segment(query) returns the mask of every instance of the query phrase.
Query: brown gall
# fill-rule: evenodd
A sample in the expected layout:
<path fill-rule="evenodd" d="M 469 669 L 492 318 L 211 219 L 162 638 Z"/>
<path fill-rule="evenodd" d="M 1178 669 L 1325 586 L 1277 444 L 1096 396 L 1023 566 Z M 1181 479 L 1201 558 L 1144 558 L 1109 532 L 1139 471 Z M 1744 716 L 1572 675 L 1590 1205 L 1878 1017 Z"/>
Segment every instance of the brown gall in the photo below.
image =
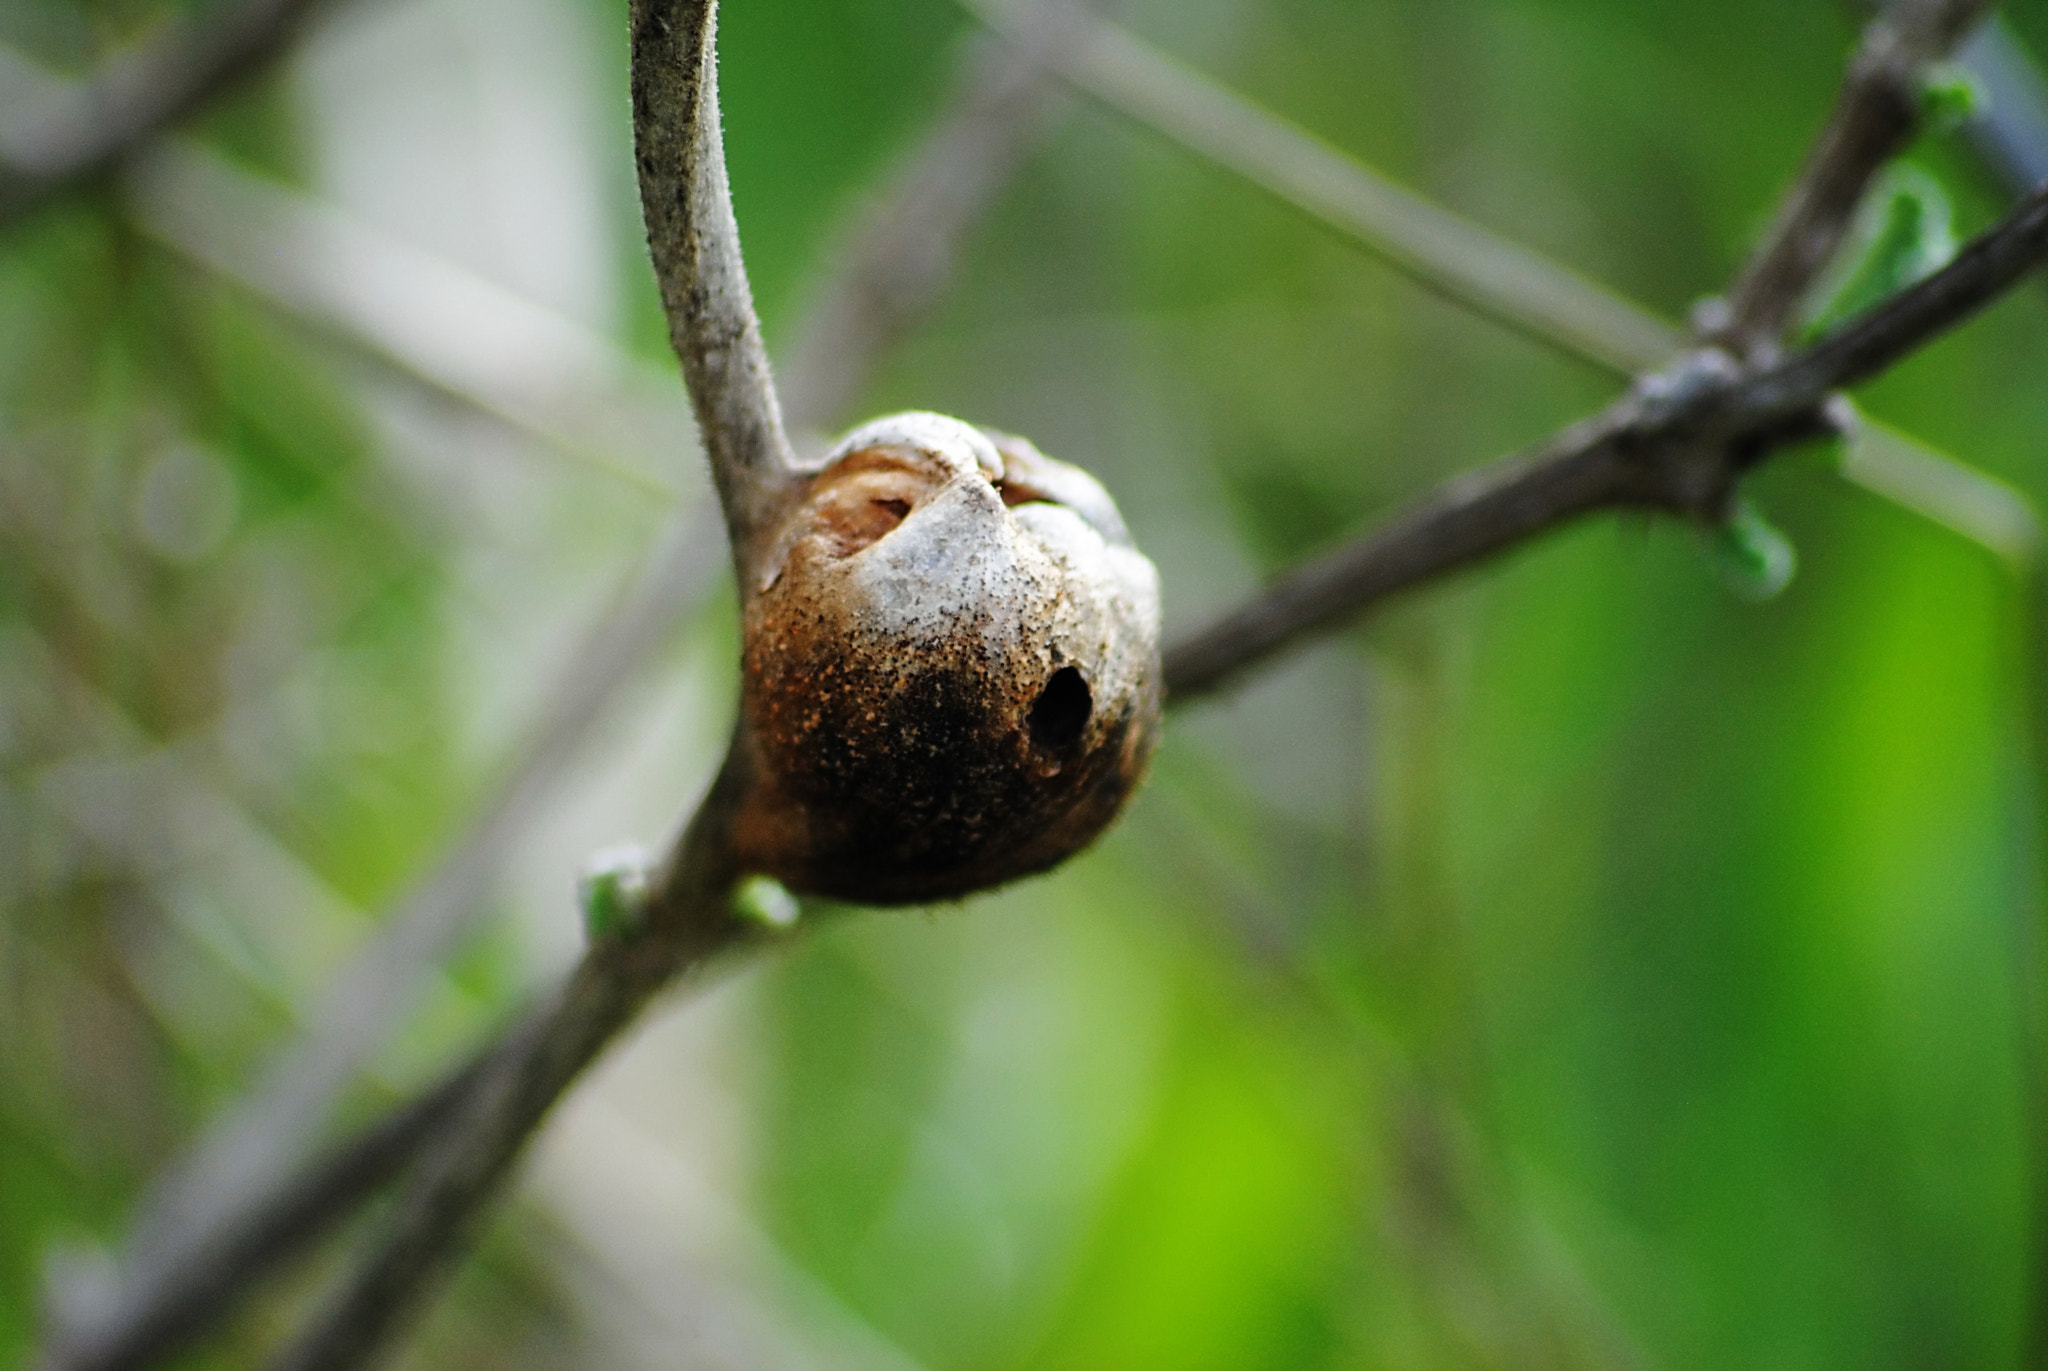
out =
<path fill-rule="evenodd" d="M 1134 548 L 1110 497 L 1087 472 L 1046 457 L 1028 442 L 934 414 L 910 413 L 874 421 L 846 436 L 809 479 L 770 543 L 771 554 L 745 599 L 741 744 L 748 779 L 732 832 L 739 861 L 801 892 L 865 903 L 910 903 L 958 897 L 1051 867 L 1095 839 L 1140 781 L 1159 732 L 1158 583 L 1152 564 Z"/>

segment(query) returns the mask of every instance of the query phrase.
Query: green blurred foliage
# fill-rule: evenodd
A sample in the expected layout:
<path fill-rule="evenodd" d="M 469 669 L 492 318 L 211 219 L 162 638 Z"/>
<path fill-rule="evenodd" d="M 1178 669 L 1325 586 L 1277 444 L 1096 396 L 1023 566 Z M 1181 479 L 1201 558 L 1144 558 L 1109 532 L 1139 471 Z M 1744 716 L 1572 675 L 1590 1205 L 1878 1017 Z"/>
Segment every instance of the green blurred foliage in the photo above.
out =
<path fill-rule="evenodd" d="M 2004 1367 L 2016 1361 L 2030 1283 L 2024 1024 L 2040 842 L 2028 704 L 2040 656 L 2023 590 L 1990 554 L 1844 483 L 1812 452 L 1770 467 L 1751 493 L 1799 551 L 1799 577 L 1764 604 L 1729 595 L 1694 530 L 1627 518 L 1591 521 L 1401 603 L 1175 721 L 1149 789 L 1107 841 L 1054 876 L 928 915 L 837 915 L 716 991 L 719 1032 L 643 1051 L 737 1117 L 720 1183 L 779 1265 L 777 1318 L 856 1362 L 941 1368 Z M 393 415 L 462 408 L 347 338 L 189 260 L 139 224 L 122 190 L 96 186 L 0 236 L 0 1364 L 27 1359 L 45 1277 L 101 1259 L 157 1167 L 250 1080 L 387 904 L 460 832 L 510 763 L 517 718 L 601 593 L 534 599 L 527 619 L 479 604 L 624 573 L 646 545 L 646 494 L 486 425 L 475 463 L 436 467 Z M 1612 395 L 1613 382 L 1436 300 L 1260 194 L 1102 109 L 1071 103 L 970 245 L 938 316 L 890 361 L 864 408 L 936 407 L 1017 431 L 1101 474 L 1163 574 L 1170 631 L 1195 626 L 1271 573 L 1443 478 L 1535 440 Z M 1804 152 L 1855 36 L 1842 6 L 1733 0 L 1129 0 L 1118 15 L 1154 43 L 1446 204 L 1674 317 L 1727 279 Z M 786 341 L 863 205 L 944 100 L 969 22 L 941 0 L 729 3 L 720 44 L 735 201 L 771 344 Z M 551 1161 L 432 1324 L 416 1365 L 622 1365 L 636 1304 L 590 1296 L 591 1236 L 560 1217 Z M 1869 410 L 2048 502 L 2048 296 L 2036 282 L 1867 390 Z M 512 892 L 348 1108 L 352 1118 L 417 1080 L 559 965 L 577 922 L 566 870 Z M 569 152 L 602 189 L 596 327 L 664 369 L 664 333 L 635 230 L 617 7 L 529 1 L 604 79 Z M 205 120 L 207 144 L 318 202 L 336 190 L 350 108 L 294 65 Z M 641 748 L 663 775 L 639 821 L 658 834 L 702 782 L 730 704 L 731 614 L 711 606 L 630 709 L 688 717 Z M 425 13 L 451 49 L 433 89 L 459 114 L 491 74 L 490 7 L 407 0 L 341 15 L 315 47 Z M 0 37 L 71 71 L 153 9 L 20 0 Z M 1913 150 L 1967 235 L 2004 196 L 1948 134 Z M 252 1364 L 317 1284 L 295 1277 L 194 1364 Z M 218 802 L 245 828 L 210 866 L 162 834 Z M 2048 45 L 2048 9 L 2017 4 L 2015 29 Z M 253 853 L 298 875 L 238 881 Z"/>

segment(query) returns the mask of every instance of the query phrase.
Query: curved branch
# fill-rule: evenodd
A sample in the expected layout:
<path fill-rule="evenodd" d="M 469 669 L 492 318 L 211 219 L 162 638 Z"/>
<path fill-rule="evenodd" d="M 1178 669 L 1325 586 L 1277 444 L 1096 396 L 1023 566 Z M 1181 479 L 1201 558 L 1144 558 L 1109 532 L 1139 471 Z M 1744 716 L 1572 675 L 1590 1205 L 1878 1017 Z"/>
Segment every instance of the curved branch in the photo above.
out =
<path fill-rule="evenodd" d="M 743 592 L 747 594 L 759 544 L 795 481 L 794 465 L 743 265 L 722 147 L 714 50 L 715 0 L 634 0 L 631 11 L 632 95 L 636 156 L 648 240 L 675 351 L 683 367 L 726 518 Z"/>

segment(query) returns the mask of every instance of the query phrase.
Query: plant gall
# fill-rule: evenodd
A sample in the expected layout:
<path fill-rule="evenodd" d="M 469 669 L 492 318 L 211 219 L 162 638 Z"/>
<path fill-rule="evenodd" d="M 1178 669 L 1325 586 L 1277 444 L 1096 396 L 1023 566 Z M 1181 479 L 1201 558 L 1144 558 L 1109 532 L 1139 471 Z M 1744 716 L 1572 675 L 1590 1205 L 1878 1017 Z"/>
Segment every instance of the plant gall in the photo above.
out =
<path fill-rule="evenodd" d="M 1158 587 L 1153 565 L 1134 548 L 1110 497 L 1087 472 L 1046 457 L 1028 442 L 931 413 L 906 413 L 862 425 L 824 458 L 769 541 L 770 553 L 745 598 L 741 743 L 748 778 L 732 831 L 737 858 L 796 891 L 864 903 L 909 903 L 957 897 L 1053 866 L 1101 833 L 1141 778 L 1159 731 Z"/>

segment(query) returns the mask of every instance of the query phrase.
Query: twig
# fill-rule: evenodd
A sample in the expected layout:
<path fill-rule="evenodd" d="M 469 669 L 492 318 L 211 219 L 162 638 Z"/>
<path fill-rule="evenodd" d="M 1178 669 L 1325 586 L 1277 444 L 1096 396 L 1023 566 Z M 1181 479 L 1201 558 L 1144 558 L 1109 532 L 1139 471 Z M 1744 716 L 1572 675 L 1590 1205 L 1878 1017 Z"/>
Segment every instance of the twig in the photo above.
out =
<path fill-rule="evenodd" d="M 1433 574 L 1478 560 L 1541 528 L 1595 508 L 1622 503 L 1664 503 L 1696 517 L 1715 517 L 1740 467 L 1707 474 L 1705 499 L 1689 494 L 1675 502 L 1642 498 L 1601 453 L 1639 421 L 1632 398 L 1609 410 L 1601 420 L 1571 429 L 1522 462 L 1452 484 L 1377 533 L 1298 568 L 1248 604 L 1166 654 L 1169 694 L 1201 693 L 1301 634 L 1347 616 L 1364 605 Z M 1739 356 L 1760 365 L 1772 359 L 1792 312 L 1839 246 L 1856 204 L 1879 168 L 1908 140 L 1919 119 L 1918 74 L 1982 13 L 1979 0 L 1906 0 L 1870 22 L 1829 119 L 1762 244 L 1740 276 L 1711 331 Z M 1663 443 L 1663 436 L 1640 435 L 1628 441 Z"/>
<path fill-rule="evenodd" d="M 1921 97 L 1918 82 L 1927 65 L 1943 56 L 1985 9 L 1985 0 L 1902 0 L 1882 10 L 1868 26 L 1826 124 L 1759 248 L 1726 296 L 1725 317 L 1707 321 L 1712 339 L 1741 358 L 1767 355 L 1777 347 L 1800 302 L 1839 247 L 1873 175 L 1906 145 L 1920 124 Z"/>
<path fill-rule="evenodd" d="M 1935 450 L 1896 427 L 1861 412 L 1853 413 L 1839 471 L 1846 480 L 1961 536 L 1992 555 L 2021 583 L 2037 575 L 2044 549 L 2042 525 L 2029 498 L 2013 486 Z"/>
<path fill-rule="evenodd" d="M 0 225 L 25 214 L 61 192 L 110 170 L 163 132 L 268 65 L 291 46 L 305 26 L 330 0 L 228 0 L 200 20 L 173 21 L 138 51 L 108 60 L 85 88 L 30 126 L 8 129 L 9 153 L 0 167 Z"/>
<path fill-rule="evenodd" d="M 1236 672 L 1400 589 L 1479 560 L 1594 509 L 1627 506 L 1659 508 L 1698 518 L 1717 517 L 1737 477 L 1777 446 L 1817 430 L 1816 410 L 1833 390 L 1868 379 L 1995 298 L 2048 253 L 2048 188 L 2043 188 L 1967 247 L 1947 266 L 1775 367 L 1744 373 L 1715 351 L 1695 354 L 1668 376 L 1642 386 L 1600 416 L 1572 427 L 1525 457 L 1485 474 L 1457 479 L 1371 536 L 1303 565 L 1240 609 L 1165 654 L 1168 697 L 1179 702 L 1215 689 Z"/>
<path fill-rule="evenodd" d="M 2040 188 L 2019 203 L 2004 219 L 1972 240 L 1948 265 L 1883 302 L 1784 363 L 1762 374 L 1742 395 L 1746 421 L 1765 422 L 1789 417 L 1800 406 L 1811 407 L 1830 389 L 1850 387 L 1867 380 L 1979 310 L 2039 264 L 2048 236 L 2048 187 Z"/>

